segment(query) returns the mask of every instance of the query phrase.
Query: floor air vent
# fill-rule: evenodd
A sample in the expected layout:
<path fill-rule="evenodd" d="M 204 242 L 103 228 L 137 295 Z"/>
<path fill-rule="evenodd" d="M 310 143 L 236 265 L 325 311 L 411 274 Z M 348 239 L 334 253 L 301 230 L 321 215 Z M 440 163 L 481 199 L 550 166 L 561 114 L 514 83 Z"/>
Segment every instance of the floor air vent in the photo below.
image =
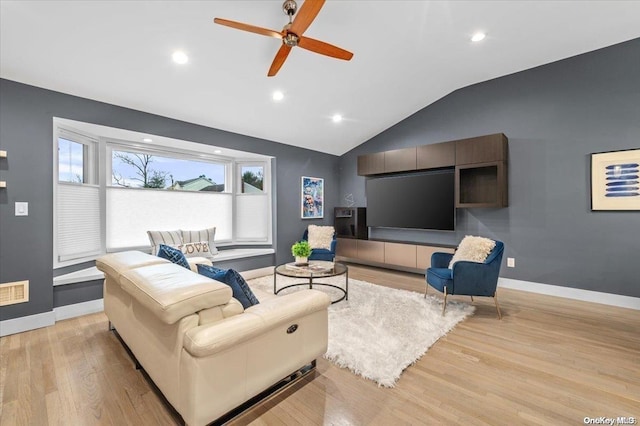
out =
<path fill-rule="evenodd" d="M 18 282 L 13 282 L 2 284 L 0 284 L 0 306 L 8 305 L 26 302 L 29 300 L 29 281 L 20 281 Z"/>

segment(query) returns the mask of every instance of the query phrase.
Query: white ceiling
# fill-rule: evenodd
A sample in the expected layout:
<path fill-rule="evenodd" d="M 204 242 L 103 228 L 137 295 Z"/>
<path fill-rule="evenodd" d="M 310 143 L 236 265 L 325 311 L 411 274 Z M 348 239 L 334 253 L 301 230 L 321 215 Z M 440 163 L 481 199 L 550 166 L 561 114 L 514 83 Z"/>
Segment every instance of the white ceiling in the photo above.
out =
<path fill-rule="evenodd" d="M 0 77 L 12 80 L 224 130 L 338 155 L 346 152 L 458 88 L 640 37 L 640 1 L 328 1 L 304 35 L 334 44 L 355 53 L 350 63 L 295 48 L 276 77 L 265 76 L 280 44 L 278 40 L 213 24 L 214 16 L 278 30 L 288 21 L 277 1 L 0 1 Z M 180 67 L 171 61 L 171 53 L 180 48 L 189 54 L 189 63 Z M 488 33 L 484 42 L 471 43 L 470 36 L 479 29 Z M 277 104 L 270 99 L 274 90 L 284 91 L 285 99 Z M 337 112 L 346 118 L 337 125 L 330 119 Z"/>

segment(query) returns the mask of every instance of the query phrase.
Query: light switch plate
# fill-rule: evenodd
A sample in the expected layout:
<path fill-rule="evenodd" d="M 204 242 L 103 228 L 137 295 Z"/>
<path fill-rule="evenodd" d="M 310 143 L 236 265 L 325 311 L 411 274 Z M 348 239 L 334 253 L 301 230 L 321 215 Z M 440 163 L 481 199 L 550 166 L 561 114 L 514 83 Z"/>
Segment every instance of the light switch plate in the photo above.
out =
<path fill-rule="evenodd" d="M 28 202 L 16 202 L 15 205 L 15 216 L 28 216 Z"/>

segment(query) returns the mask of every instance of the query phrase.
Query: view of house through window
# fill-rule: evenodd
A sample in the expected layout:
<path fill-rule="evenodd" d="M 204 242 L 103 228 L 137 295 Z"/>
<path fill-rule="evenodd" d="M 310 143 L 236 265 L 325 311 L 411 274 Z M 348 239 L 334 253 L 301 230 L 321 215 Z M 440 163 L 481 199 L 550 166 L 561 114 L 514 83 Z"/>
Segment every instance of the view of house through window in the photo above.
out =
<path fill-rule="evenodd" d="M 130 188 L 148 188 L 189 191 L 199 191 L 224 192 L 226 187 L 225 182 L 225 164 L 166 157 L 152 154 L 112 150 L 112 174 L 111 185 Z"/>
<path fill-rule="evenodd" d="M 264 189 L 264 166 L 248 165 L 244 165 L 240 167 L 241 177 L 241 193 L 262 193 Z"/>

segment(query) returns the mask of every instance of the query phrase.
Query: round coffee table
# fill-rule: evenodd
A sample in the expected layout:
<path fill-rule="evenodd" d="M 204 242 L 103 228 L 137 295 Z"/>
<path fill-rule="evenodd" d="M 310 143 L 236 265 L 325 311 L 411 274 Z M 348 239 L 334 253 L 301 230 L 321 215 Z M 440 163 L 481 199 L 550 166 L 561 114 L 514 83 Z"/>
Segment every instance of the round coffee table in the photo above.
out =
<path fill-rule="evenodd" d="M 330 303 L 336 303 L 344 300 L 348 300 L 348 267 L 344 264 L 338 262 L 316 261 L 310 261 L 308 266 L 297 266 L 293 263 L 283 264 L 276 266 L 274 276 L 274 294 L 277 294 L 286 289 L 291 287 L 302 286 L 307 286 L 311 289 L 315 286 L 323 286 L 335 288 L 342 292 L 343 296 Z M 287 285 L 278 289 L 276 284 L 278 275 L 296 278 L 301 278 L 307 280 L 304 282 L 296 283 Z M 332 284 L 313 280 L 331 277 L 345 275 L 345 288 Z"/>

